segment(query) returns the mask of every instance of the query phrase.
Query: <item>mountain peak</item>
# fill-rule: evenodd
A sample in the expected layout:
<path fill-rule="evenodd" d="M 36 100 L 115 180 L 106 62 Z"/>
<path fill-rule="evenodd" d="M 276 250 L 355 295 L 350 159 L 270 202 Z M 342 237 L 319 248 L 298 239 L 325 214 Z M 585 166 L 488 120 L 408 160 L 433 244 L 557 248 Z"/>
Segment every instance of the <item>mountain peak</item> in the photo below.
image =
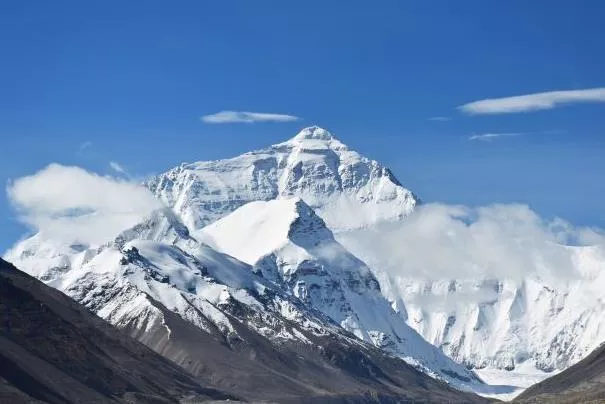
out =
<path fill-rule="evenodd" d="M 316 126 L 311 126 L 303 129 L 295 136 L 287 141 L 229 159 L 194 163 L 172 169 L 148 182 L 149 189 L 174 211 L 179 218 L 191 231 L 198 230 L 249 202 L 275 199 L 279 197 L 301 197 L 325 222 L 330 229 L 338 231 L 364 227 L 382 220 L 398 220 L 412 212 L 417 202 L 415 195 L 401 185 L 387 168 L 347 147 L 327 130 Z"/>
<path fill-rule="evenodd" d="M 323 221 L 299 196 L 291 198 L 282 198 L 266 201 L 253 201 L 242 206 L 196 233 L 196 239 L 201 240 L 219 250 L 235 257 L 251 265 L 255 264 L 258 259 L 271 252 L 279 249 L 290 242 L 302 247 L 306 247 L 316 242 L 334 239 L 332 234 Z M 233 254 L 240 252 L 238 256 Z"/>
<path fill-rule="evenodd" d="M 297 141 L 304 140 L 319 140 L 328 141 L 337 140 L 332 133 L 323 128 L 316 126 L 311 126 L 303 129 L 292 139 Z"/>

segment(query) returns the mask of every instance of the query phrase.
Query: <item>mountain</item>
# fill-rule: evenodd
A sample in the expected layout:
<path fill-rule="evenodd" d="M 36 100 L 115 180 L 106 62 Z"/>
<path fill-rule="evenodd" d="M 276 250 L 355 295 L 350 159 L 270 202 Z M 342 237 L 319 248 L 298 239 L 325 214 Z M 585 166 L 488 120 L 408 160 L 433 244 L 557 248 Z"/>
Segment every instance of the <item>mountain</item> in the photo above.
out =
<path fill-rule="evenodd" d="M 151 179 L 145 184 L 167 207 L 105 245 L 91 246 L 61 242 L 40 234 L 16 244 L 6 255 L 29 273 L 69 294 L 103 317 L 143 340 L 151 323 L 159 329 L 166 316 L 182 318 L 232 347 L 238 324 L 275 346 L 275 341 L 303 342 L 313 322 L 321 330 L 340 340 L 354 339 L 404 359 L 423 371 L 462 388 L 470 388 L 483 394 L 512 391 L 501 387 L 489 391 L 474 375 L 494 385 L 513 385 L 523 388 L 577 363 L 605 340 L 603 308 L 605 254 L 600 247 L 551 246 L 554 256 L 569 260 L 577 273 L 572 277 L 553 280 L 530 274 L 514 279 L 483 276 L 461 279 L 428 279 L 404 272 L 397 273 L 397 244 L 383 228 L 402 226 L 421 201 L 400 184 L 388 168 L 353 151 L 324 129 L 311 126 L 285 142 L 225 160 L 183 164 Z M 158 351 L 165 349 L 159 341 L 146 341 Z M 138 318 L 132 311 L 131 299 L 137 299 Z M 280 326 L 263 327 L 259 317 Z M 100 299 L 103 290 L 111 291 L 111 299 Z M 433 349 L 423 339 L 440 349 Z"/>
<path fill-rule="evenodd" d="M 135 402 L 140 403 L 161 403 L 176 402 L 182 399 L 205 401 L 226 399 L 235 397 L 213 389 L 201 387 L 193 378 L 180 368 L 111 326 L 61 293 L 20 271 L 0 258 L 0 312 L 2 316 L 2 328 L 0 332 L 0 402 L 21 403 L 41 402 L 58 403 L 80 402 L 97 403 Z"/>
<path fill-rule="evenodd" d="M 487 382 L 514 385 L 525 388 L 567 368 L 585 357 L 605 340 L 605 319 L 602 302 L 605 298 L 605 251 L 602 246 L 574 247 L 559 245 L 549 245 L 549 252 L 563 267 L 567 261 L 573 270 L 559 277 L 546 277 L 531 272 L 521 277 L 500 279 L 484 276 L 467 279 L 426 279 L 395 272 L 393 263 L 386 254 L 387 248 L 380 248 L 382 236 L 392 230 L 383 227 L 337 234 L 337 239 L 349 250 L 368 263 L 379 280 L 384 295 L 405 307 L 406 322 L 421 334 L 426 340 L 439 347 L 453 359 L 473 369 Z M 539 255 L 534 265 L 541 265 Z"/>
<path fill-rule="evenodd" d="M 378 221 L 405 217 L 411 213 L 419 200 L 412 192 L 404 188 L 386 167 L 351 150 L 326 130 L 318 127 L 308 127 L 288 141 L 230 159 L 181 165 L 152 179 L 147 184 L 150 190 L 172 209 L 189 229 L 199 229 L 213 222 L 249 202 L 296 196 L 300 197 L 322 217 L 331 229 L 346 229 L 362 227 Z"/>
<path fill-rule="evenodd" d="M 600 248 L 553 246 L 553 253 L 571 262 L 579 277 L 554 281 L 530 275 L 522 279 L 499 279 L 483 276 L 467 279 L 426 279 L 403 272 L 395 276 L 384 268 L 397 266 L 390 248 L 397 248 L 388 239 L 380 249 L 370 240 L 380 239 L 383 226 L 398 227 L 419 203 L 418 198 L 400 184 L 387 168 L 354 152 L 328 132 L 311 126 L 288 141 L 226 160 L 185 164 L 158 176 L 149 182 L 150 189 L 182 218 L 192 232 L 198 231 L 231 213 L 248 202 L 299 197 L 322 218 L 338 243 L 347 253 L 366 263 L 379 283 L 381 291 L 408 325 L 457 362 L 475 370 L 488 381 L 497 384 L 513 384 L 523 388 L 570 366 L 587 355 L 605 339 L 605 328 L 601 305 L 601 269 L 605 267 L 605 255 Z M 226 251 L 251 264 L 246 249 Z"/>
<path fill-rule="evenodd" d="M 52 243 L 39 235 L 23 244 L 43 246 L 44 257 L 37 257 L 28 250 L 14 249 L 13 254 L 42 280 L 72 297 L 92 311 L 190 372 L 199 383 L 231 392 L 248 400 L 264 400 L 280 402 L 298 402 L 311 399 L 317 402 L 397 402 L 402 399 L 435 402 L 482 402 L 478 396 L 462 393 L 426 375 L 403 361 L 355 337 L 330 318 L 255 271 L 251 266 L 201 243 L 190 235 L 171 213 L 160 210 L 143 223 L 125 231 L 114 240 L 100 247 L 83 249 L 66 246 L 56 248 L 59 260 L 50 252 Z M 462 375 L 473 374 L 461 367 Z M 168 238 L 169 242 L 156 240 Z"/>
<path fill-rule="evenodd" d="M 369 239 L 380 240 L 383 226 L 400 226 L 419 203 L 418 198 L 400 184 L 387 168 L 354 152 L 325 130 L 311 126 L 288 141 L 231 159 L 182 165 L 149 181 L 149 188 L 181 217 L 193 233 L 224 217 L 250 201 L 266 201 L 296 197 L 300 198 L 322 218 L 338 243 L 351 255 L 366 263 L 379 283 L 381 292 L 410 327 L 457 362 L 475 370 L 482 378 L 493 384 L 511 384 L 524 388 L 572 365 L 586 356 L 605 339 L 605 327 L 602 307 L 605 255 L 600 247 L 552 246 L 553 254 L 571 262 L 577 276 L 553 280 L 529 274 L 521 279 L 504 279 L 482 276 L 469 279 L 428 279 L 405 273 L 395 275 L 386 269 L 397 265 L 389 248 L 396 248 L 391 240 L 378 249 Z M 251 264 L 245 249 L 228 252 Z M 540 267 L 540 257 L 536 257 L 535 266 Z"/>
<path fill-rule="evenodd" d="M 321 312 L 360 339 L 405 359 L 426 372 L 460 387 L 478 389 L 482 383 L 475 376 L 446 357 L 406 324 L 404 320 L 381 294 L 379 284 L 368 267 L 339 244 L 321 218 L 300 198 L 291 198 L 252 202 L 237 209 L 232 213 L 195 233 L 195 237 L 213 247 L 253 266 L 253 270 L 304 302 L 308 306 Z"/>
<path fill-rule="evenodd" d="M 521 403 L 567 403 L 569 404 L 581 402 L 586 403 L 599 403 L 605 401 L 605 346 L 601 346 L 584 359 L 564 371 L 529 388 L 520 395 L 515 401 Z"/>

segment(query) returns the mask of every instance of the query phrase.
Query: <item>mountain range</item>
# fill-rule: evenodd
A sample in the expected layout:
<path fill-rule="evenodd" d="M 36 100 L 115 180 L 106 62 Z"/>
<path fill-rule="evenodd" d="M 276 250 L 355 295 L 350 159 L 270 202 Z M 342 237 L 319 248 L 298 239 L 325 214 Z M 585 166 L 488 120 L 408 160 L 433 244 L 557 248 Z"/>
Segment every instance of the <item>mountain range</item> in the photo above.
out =
<path fill-rule="evenodd" d="M 322 128 L 308 127 L 286 142 L 226 160 L 182 164 L 145 182 L 144 186 L 165 206 L 103 245 L 86 245 L 77 240 L 66 242 L 39 233 L 16 244 L 4 257 L 19 268 L 69 296 L 95 314 L 190 372 L 199 384 L 249 399 L 287 401 L 305 397 L 326 398 L 378 397 L 378 401 L 410 400 L 479 402 L 483 399 L 460 390 L 508 399 L 532 384 L 580 361 L 605 340 L 603 319 L 605 252 L 599 247 L 553 246 L 570 259 L 580 276 L 555 282 L 530 274 L 520 279 L 495 278 L 487 275 L 469 279 L 428 279 L 390 269 L 397 264 L 392 242 L 381 243 L 390 248 L 376 248 L 376 240 L 389 235 L 383 228 L 401 226 L 422 202 L 399 182 L 388 168 L 355 152 Z M 263 392 L 251 393 L 261 383 Z"/>

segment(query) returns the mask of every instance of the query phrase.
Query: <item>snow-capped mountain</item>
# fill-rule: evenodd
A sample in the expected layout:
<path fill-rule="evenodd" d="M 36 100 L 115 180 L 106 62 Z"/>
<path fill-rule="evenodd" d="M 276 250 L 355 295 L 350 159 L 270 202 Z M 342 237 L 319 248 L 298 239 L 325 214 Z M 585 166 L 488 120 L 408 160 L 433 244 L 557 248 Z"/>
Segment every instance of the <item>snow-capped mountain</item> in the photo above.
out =
<path fill-rule="evenodd" d="M 368 267 L 339 244 L 321 218 L 299 197 L 248 203 L 227 216 L 195 233 L 195 237 L 216 248 L 253 266 L 255 272 L 276 283 L 309 306 L 325 314 L 355 336 L 402 358 L 410 363 L 421 367 L 426 372 L 445 379 L 458 386 L 478 384 L 473 375 L 455 365 L 432 345 L 428 344 L 406 324 L 402 316 L 395 312 L 388 301 L 382 296 L 378 282 Z"/>
<path fill-rule="evenodd" d="M 50 285 L 64 292 L 100 316 L 186 369 L 205 385 L 223 388 L 247 399 L 274 402 L 300 402 L 301 398 L 321 400 L 327 396 L 329 402 L 347 402 L 347 397 L 355 397 L 362 402 L 395 402 L 399 399 L 462 402 L 483 402 L 479 397 L 459 392 L 419 372 L 407 364 L 356 338 L 328 318 L 255 273 L 250 266 L 183 235 L 172 244 L 136 237 L 162 234 L 152 229 L 175 219 L 158 214 L 134 229 L 128 230 L 111 242 L 98 248 L 72 252 L 70 261 L 60 258 L 62 266 L 39 271 L 36 275 Z M 46 258 L 53 260 L 49 243 L 45 243 Z M 25 253 L 23 264 L 33 264 L 32 255 Z M 58 249 L 59 255 L 65 258 L 67 250 Z M 39 258 L 37 269 L 41 270 L 44 258 Z"/>
<path fill-rule="evenodd" d="M 366 247 L 370 245 L 376 246 L 376 233 L 372 228 L 337 234 L 337 240 L 370 265 L 380 282 L 383 294 L 404 307 L 407 323 L 421 334 L 426 340 L 439 347 L 453 359 L 472 368 L 488 382 L 514 385 L 525 388 L 570 366 L 582 359 L 605 341 L 605 319 L 603 315 L 605 298 L 605 251 L 602 246 L 576 247 L 553 244 L 551 252 L 556 256 L 570 261 L 573 271 L 564 277 L 542 276 L 536 273 L 529 273 L 522 277 L 496 279 L 490 276 L 481 276 L 471 279 L 427 279 L 394 272 L 392 259 L 384 255 L 385 251 Z M 539 266 L 541 257 L 537 254 L 535 266 Z"/>
<path fill-rule="evenodd" d="M 411 213 L 418 202 L 414 194 L 400 185 L 387 168 L 352 151 L 323 129 L 313 127 L 305 129 L 291 140 L 256 152 L 247 153 L 233 159 L 184 165 L 157 177 L 150 182 L 150 189 L 183 216 L 193 232 L 227 214 L 249 201 L 260 201 L 292 196 L 300 197 L 324 220 L 339 242 L 353 255 L 367 263 L 379 282 L 383 293 L 393 304 L 401 316 L 428 341 L 439 347 L 458 362 L 478 370 L 483 377 L 496 383 L 511 381 L 520 386 L 525 387 L 575 363 L 605 340 L 605 328 L 601 324 L 601 289 L 595 281 L 605 261 L 598 248 L 560 246 L 572 251 L 574 265 L 583 277 L 554 284 L 550 280 L 529 276 L 525 280 L 489 279 L 462 279 L 428 280 L 403 274 L 393 277 L 382 271 L 382 263 L 393 259 L 383 249 L 377 257 L 375 251 L 364 249 L 363 236 L 358 235 L 382 222 L 397 222 Z M 228 252 L 252 264 L 246 251 L 248 247 Z M 469 300 L 469 295 L 480 298 Z"/>
<path fill-rule="evenodd" d="M 507 384 L 508 379 L 524 387 L 580 360 L 605 339 L 603 279 L 605 255 L 599 248 L 557 246 L 572 255 L 579 277 L 552 282 L 535 275 L 513 280 L 488 278 L 428 280 L 402 273 L 396 276 L 383 270 L 397 257 L 385 249 L 376 250 L 366 240 L 385 223 L 398 227 L 415 210 L 419 198 L 403 187 L 387 168 L 356 153 L 323 129 L 311 126 L 285 142 L 227 160 L 183 164 L 151 179 L 145 184 L 167 207 L 105 245 L 97 247 L 59 243 L 40 234 L 17 244 L 6 256 L 29 273 L 62 290 L 118 326 L 133 329 L 138 338 L 160 350 L 173 331 L 166 324 L 170 314 L 157 308 L 158 304 L 205 332 L 233 341 L 244 340 L 252 333 L 275 343 L 302 344 L 327 336 L 350 345 L 354 335 L 362 346 L 373 345 L 459 387 L 487 393 L 509 390 L 486 388 L 466 366 L 493 384 Z M 163 338 L 145 341 L 145 331 L 165 329 Z"/>
<path fill-rule="evenodd" d="M 331 229 L 346 229 L 362 227 L 384 220 L 401 218 L 410 214 L 418 202 L 416 196 L 400 184 L 386 167 L 351 150 L 325 129 L 310 126 L 288 141 L 258 151 L 250 152 L 234 158 L 225 160 L 184 164 L 154 178 L 148 182 L 149 188 L 177 214 L 189 229 L 200 229 L 249 202 L 295 196 L 300 197 L 322 217 Z"/>
<path fill-rule="evenodd" d="M 204 337 L 195 333 L 206 334 L 234 350 L 245 351 L 243 364 L 229 364 L 245 375 L 259 372 L 249 369 L 245 370 L 249 360 L 271 369 L 284 364 L 280 352 L 289 352 L 288 369 L 294 374 L 282 376 L 301 380 L 288 387 L 284 383 L 293 383 L 290 379 L 275 384 L 277 392 L 267 389 L 272 398 L 281 398 L 282 391 L 306 388 L 336 389 L 339 394 L 346 392 L 340 382 L 358 390 L 369 381 L 374 392 L 390 395 L 414 394 L 375 381 L 376 374 L 395 372 L 392 377 L 401 378 L 397 383 L 410 389 L 420 374 L 407 368 L 406 363 L 375 348 L 371 341 L 364 342 L 339 324 L 326 313 L 293 294 L 284 284 L 265 277 L 260 270 L 199 242 L 170 213 L 159 211 L 143 223 L 125 231 L 113 241 L 100 247 L 78 251 L 72 247 L 56 248 L 57 256 L 50 253 L 52 242 L 44 242 L 43 256 L 35 258 L 35 252 L 17 247 L 7 255 L 29 272 L 70 296 L 117 327 L 128 330 L 131 334 L 158 352 L 174 360 L 195 374 L 208 372 L 208 365 L 198 358 L 194 341 Z M 466 390 L 473 387 L 489 389 L 474 374 L 451 360 L 423 339 L 403 322 L 399 320 L 400 355 L 416 368 Z M 331 278 L 332 287 L 341 293 L 343 283 L 366 282 L 369 290 L 374 290 L 373 300 L 381 304 L 376 314 L 382 315 L 390 309 L 387 302 L 377 291 L 377 286 L 367 268 L 355 268 L 348 279 Z M 233 375 L 220 375 L 225 384 L 217 384 L 213 367 L 210 378 L 202 381 L 221 387 L 233 386 Z M 318 231 L 330 234 L 321 221 L 300 201 L 297 205 L 323 226 Z M 342 376 L 343 372 L 356 374 L 369 372 L 365 381 Z M 39 235 L 19 247 L 36 245 L 43 236 Z M 445 388 L 443 398 L 455 399 L 456 395 Z M 187 331 L 183 338 L 183 322 L 198 331 Z M 275 352 L 257 359 L 259 351 Z M 397 322 L 398 316 L 391 311 L 391 321 Z M 244 391 L 253 387 L 239 382 Z M 331 299 L 345 299 L 335 292 Z M 372 331 L 357 329 L 365 335 L 371 335 Z M 349 362 L 357 355 L 361 362 Z M 431 388 L 438 392 L 443 388 L 436 385 Z M 336 386 L 326 382 L 340 380 Z M 344 308 L 347 302 L 340 302 L 339 308 Z M 268 398 L 263 394 L 252 398 Z M 355 314 L 348 310 L 352 320 Z M 341 350 L 347 352 L 341 359 Z"/>

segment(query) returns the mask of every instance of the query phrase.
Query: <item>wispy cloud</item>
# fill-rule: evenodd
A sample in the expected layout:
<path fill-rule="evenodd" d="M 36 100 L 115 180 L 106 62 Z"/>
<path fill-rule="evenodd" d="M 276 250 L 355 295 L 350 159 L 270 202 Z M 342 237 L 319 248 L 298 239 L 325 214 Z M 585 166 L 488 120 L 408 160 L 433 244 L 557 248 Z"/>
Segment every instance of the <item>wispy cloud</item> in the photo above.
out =
<path fill-rule="evenodd" d="M 450 121 L 451 119 L 450 117 L 442 116 L 436 116 L 428 118 L 429 121 L 436 121 L 441 122 Z"/>
<path fill-rule="evenodd" d="M 220 112 L 208 115 L 202 116 L 201 120 L 206 123 L 216 124 L 235 123 L 273 122 L 290 122 L 299 120 L 300 118 L 296 116 L 284 114 L 237 111 L 220 111 Z"/>
<path fill-rule="evenodd" d="M 598 102 L 605 102 L 605 87 L 579 90 L 557 91 L 552 91 L 500 98 L 485 99 L 472 102 L 459 106 L 458 109 L 463 112 L 471 115 L 486 114 L 495 114 L 516 113 L 550 109 L 563 104 Z"/>
<path fill-rule="evenodd" d="M 118 163 L 114 161 L 111 161 L 109 164 L 110 168 L 118 173 L 122 174 L 126 174 L 126 170 Z"/>
<path fill-rule="evenodd" d="M 499 138 L 506 137 L 513 137 L 525 135 L 524 133 L 485 133 L 483 134 L 475 134 L 468 137 L 468 140 L 487 141 L 492 141 Z"/>

